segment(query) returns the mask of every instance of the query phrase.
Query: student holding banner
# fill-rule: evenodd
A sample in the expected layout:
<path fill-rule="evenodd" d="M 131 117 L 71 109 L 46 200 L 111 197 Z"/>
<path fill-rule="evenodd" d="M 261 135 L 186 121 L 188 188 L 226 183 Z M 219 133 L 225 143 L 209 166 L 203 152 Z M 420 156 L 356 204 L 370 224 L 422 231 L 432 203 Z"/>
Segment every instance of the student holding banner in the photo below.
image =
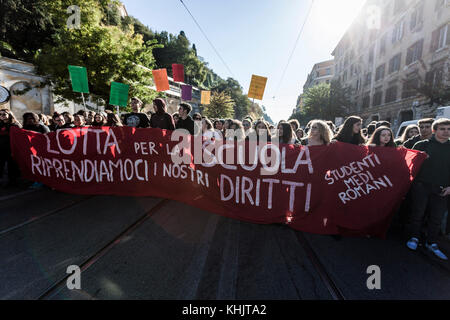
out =
<path fill-rule="evenodd" d="M 0 109 L 0 179 L 3 175 L 3 171 L 6 164 L 7 165 L 8 171 L 8 181 L 7 186 L 13 186 L 17 185 L 16 179 L 20 176 L 18 167 L 16 163 L 13 159 L 11 154 L 10 137 L 10 128 L 14 126 L 20 128 L 21 126 L 19 122 L 16 119 L 13 113 L 8 109 Z"/>
<path fill-rule="evenodd" d="M 423 164 L 411 188 L 411 205 L 412 209 L 409 216 L 407 229 L 410 240 L 407 243 L 407 247 L 412 250 L 416 250 L 419 243 L 420 233 L 421 229 L 426 213 L 428 213 L 427 228 L 428 229 L 425 246 L 429 250 L 440 259 L 444 260 L 448 260 L 447 256 L 439 250 L 437 242 L 444 214 L 447 208 L 447 198 L 450 194 L 450 119 L 443 118 L 433 122 L 432 129 L 433 136 L 429 139 L 418 142 L 414 145 L 414 149 L 428 153 L 428 157 Z"/>
<path fill-rule="evenodd" d="M 153 105 L 155 112 L 151 117 L 150 120 L 150 126 L 153 128 L 158 128 L 168 130 L 175 130 L 175 126 L 174 121 L 172 117 L 168 112 L 167 114 L 167 109 L 166 104 L 164 100 L 160 98 L 158 98 L 153 101 Z"/>

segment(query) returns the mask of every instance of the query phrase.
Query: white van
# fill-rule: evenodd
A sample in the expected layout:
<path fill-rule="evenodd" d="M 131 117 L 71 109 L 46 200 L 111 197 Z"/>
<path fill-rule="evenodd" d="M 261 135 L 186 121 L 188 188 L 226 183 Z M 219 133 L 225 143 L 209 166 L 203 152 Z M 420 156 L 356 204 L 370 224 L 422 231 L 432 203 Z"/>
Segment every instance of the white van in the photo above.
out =
<path fill-rule="evenodd" d="M 446 118 L 450 119 L 450 106 L 444 106 L 446 107 L 441 107 L 437 109 L 437 112 L 436 119 L 445 118 Z"/>
<path fill-rule="evenodd" d="M 397 132 L 396 139 L 400 138 L 403 134 L 408 125 L 418 125 L 418 121 L 420 120 L 412 120 L 410 121 L 406 121 L 401 124 Z"/>

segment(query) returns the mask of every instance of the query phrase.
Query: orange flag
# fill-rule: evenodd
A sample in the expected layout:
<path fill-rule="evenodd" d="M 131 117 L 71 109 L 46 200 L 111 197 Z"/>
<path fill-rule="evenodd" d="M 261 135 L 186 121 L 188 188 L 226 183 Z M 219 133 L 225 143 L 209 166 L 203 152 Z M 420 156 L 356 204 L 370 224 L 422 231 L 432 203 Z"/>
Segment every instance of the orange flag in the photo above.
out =
<path fill-rule="evenodd" d="M 209 91 L 201 91 L 201 104 L 207 105 L 211 104 L 210 103 L 211 92 Z"/>
<path fill-rule="evenodd" d="M 166 69 L 160 69 L 156 70 L 152 70 L 152 72 L 157 91 L 164 91 L 169 90 L 169 83 Z"/>

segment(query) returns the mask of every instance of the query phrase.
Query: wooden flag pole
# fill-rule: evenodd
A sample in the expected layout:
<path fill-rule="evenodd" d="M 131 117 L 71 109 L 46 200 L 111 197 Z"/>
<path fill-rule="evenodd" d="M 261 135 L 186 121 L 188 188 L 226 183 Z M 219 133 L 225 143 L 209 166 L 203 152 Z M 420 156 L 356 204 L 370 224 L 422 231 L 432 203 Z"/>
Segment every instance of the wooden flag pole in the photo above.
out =
<path fill-rule="evenodd" d="M 82 96 L 84 108 L 85 113 L 87 110 L 86 109 L 86 105 L 84 96 L 83 92 L 82 94 L 81 92 Z"/>

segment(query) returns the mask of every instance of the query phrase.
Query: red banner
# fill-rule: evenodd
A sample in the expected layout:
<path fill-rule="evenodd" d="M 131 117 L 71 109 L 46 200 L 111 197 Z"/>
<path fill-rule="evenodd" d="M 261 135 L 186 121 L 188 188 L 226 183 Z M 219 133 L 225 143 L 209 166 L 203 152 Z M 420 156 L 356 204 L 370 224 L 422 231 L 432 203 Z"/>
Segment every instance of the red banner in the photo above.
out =
<path fill-rule="evenodd" d="M 204 141 L 202 137 L 180 136 L 178 131 L 169 131 L 157 129 L 139 129 L 128 127 L 67 129 L 45 135 L 12 127 L 11 132 L 11 143 L 13 154 L 19 165 L 25 178 L 42 183 L 62 192 L 81 194 L 98 194 L 128 196 L 149 196 L 173 199 L 221 215 L 250 222 L 263 224 L 284 223 L 297 230 L 320 234 L 340 234 L 360 236 L 368 235 L 381 237 L 385 235 L 391 219 L 426 157 L 424 153 L 400 148 L 362 147 L 341 143 L 334 143 L 329 146 L 307 147 L 288 145 L 245 143 L 214 141 Z"/>

